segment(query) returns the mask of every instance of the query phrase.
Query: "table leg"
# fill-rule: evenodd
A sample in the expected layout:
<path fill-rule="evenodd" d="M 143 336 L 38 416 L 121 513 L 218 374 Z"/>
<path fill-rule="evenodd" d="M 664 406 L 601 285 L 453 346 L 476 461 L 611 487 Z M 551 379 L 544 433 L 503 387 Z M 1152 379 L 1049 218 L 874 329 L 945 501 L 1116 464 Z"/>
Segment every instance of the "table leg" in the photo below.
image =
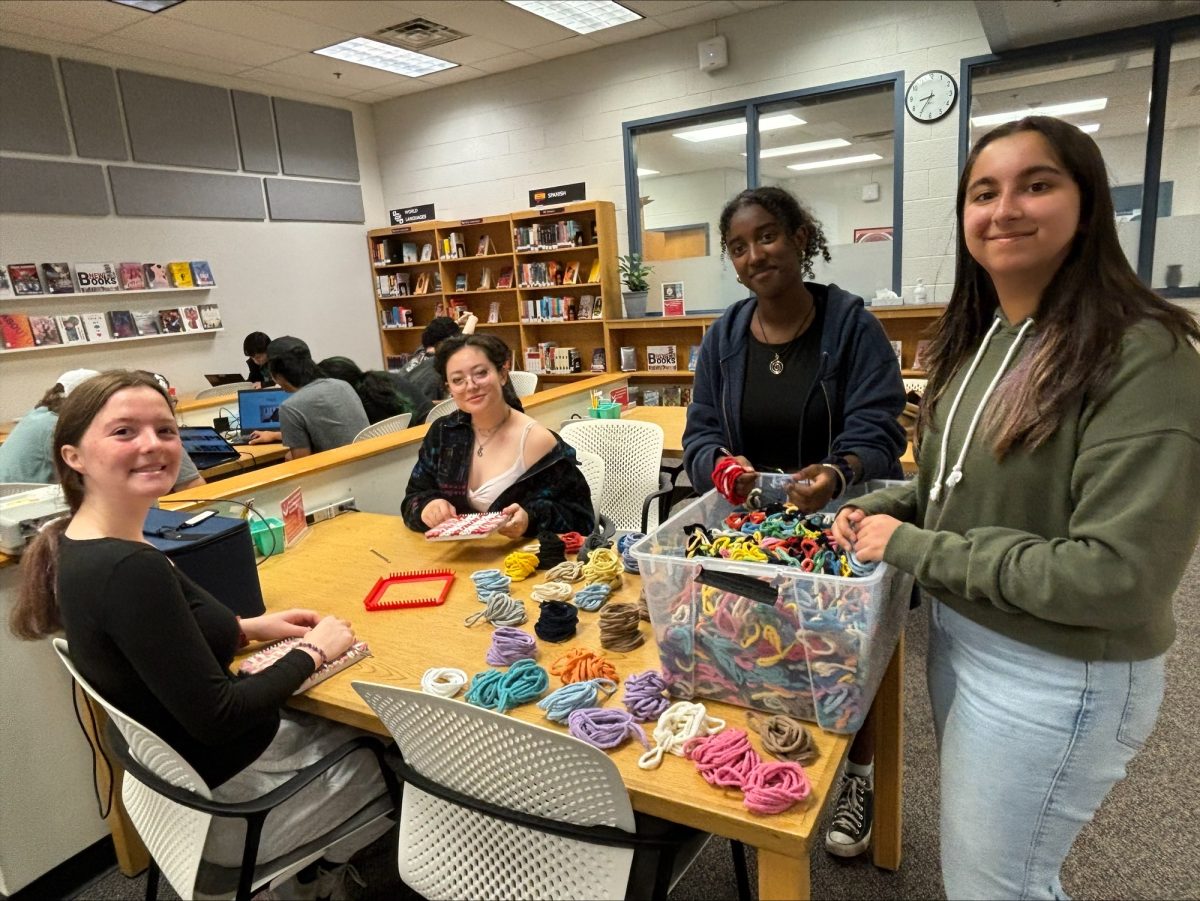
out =
<path fill-rule="evenodd" d="M 758 901 L 807 901 L 811 896 L 809 856 L 805 848 L 803 857 L 792 857 L 759 848 L 757 852 L 758 882 Z"/>
<path fill-rule="evenodd" d="M 873 857 L 875 866 L 894 871 L 900 867 L 902 851 L 903 712 L 903 679 L 904 635 L 902 631 L 896 648 L 874 700 L 874 709 L 876 733 L 875 766 L 875 804 L 873 834 Z"/>

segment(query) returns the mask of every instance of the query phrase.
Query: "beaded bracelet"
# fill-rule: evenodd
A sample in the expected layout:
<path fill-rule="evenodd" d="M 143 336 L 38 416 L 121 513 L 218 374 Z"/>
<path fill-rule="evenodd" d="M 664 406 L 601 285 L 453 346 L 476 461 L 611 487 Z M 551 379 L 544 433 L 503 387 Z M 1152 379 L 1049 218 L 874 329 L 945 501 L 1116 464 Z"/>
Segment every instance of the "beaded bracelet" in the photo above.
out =
<path fill-rule="evenodd" d="M 328 659 L 326 653 L 319 647 L 312 642 L 301 640 L 294 645 L 294 648 L 309 650 L 318 655 L 321 659 L 319 666 L 324 666 L 328 665 Z"/>

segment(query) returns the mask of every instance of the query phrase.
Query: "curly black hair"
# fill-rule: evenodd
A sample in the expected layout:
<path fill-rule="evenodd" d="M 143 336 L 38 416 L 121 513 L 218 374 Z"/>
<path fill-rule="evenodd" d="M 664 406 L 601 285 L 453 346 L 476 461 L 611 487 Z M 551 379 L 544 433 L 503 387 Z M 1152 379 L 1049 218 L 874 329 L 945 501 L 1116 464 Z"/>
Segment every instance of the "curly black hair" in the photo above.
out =
<path fill-rule="evenodd" d="M 760 206 L 779 221 L 790 235 L 801 229 L 805 230 L 806 242 L 799 255 L 802 273 L 807 278 L 814 278 L 812 265 L 818 254 L 827 264 L 831 259 L 826 238 L 821 224 L 811 211 L 786 190 L 772 186 L 763 186 L 743 191 L 730 200 L 722 210 L 719 221 L 722 255 L 727 251 L 727 236 L 732 217 L 739 209 L 754 205 Z"/>

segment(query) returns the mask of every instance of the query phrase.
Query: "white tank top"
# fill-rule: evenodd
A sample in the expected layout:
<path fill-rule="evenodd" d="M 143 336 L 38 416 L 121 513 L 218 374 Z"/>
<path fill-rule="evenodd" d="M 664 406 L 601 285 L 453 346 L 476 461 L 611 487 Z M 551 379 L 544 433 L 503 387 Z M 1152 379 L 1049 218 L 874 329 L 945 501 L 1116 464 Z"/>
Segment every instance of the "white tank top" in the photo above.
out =
<path fill-rule="evenodd" d="M 497 498 L 523 475 L 527 469 L 524 459 L 524 450 L 528 433 L 537 422 L 532 420 L 527 423 L 521 436 L 519 449 L 515 460 L 511 467 L 473 490 L 468 490 L 467 497 L 468 503 L 478 512 L 487 512 Z"/>

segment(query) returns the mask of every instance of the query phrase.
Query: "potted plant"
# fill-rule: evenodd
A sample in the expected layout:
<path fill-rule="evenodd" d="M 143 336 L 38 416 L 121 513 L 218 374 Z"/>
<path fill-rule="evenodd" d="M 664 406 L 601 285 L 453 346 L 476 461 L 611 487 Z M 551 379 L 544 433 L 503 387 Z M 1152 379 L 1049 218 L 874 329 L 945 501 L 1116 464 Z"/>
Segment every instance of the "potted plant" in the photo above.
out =
<path fill-rule="evenodd" d="M 640 254 L 632 253 L 618 258 L 620 274 L 627 290 L 623 294 L 626 319 L 645 318 L 649 284 L 647 279 L 653 268 L 645 265 Z"/>

